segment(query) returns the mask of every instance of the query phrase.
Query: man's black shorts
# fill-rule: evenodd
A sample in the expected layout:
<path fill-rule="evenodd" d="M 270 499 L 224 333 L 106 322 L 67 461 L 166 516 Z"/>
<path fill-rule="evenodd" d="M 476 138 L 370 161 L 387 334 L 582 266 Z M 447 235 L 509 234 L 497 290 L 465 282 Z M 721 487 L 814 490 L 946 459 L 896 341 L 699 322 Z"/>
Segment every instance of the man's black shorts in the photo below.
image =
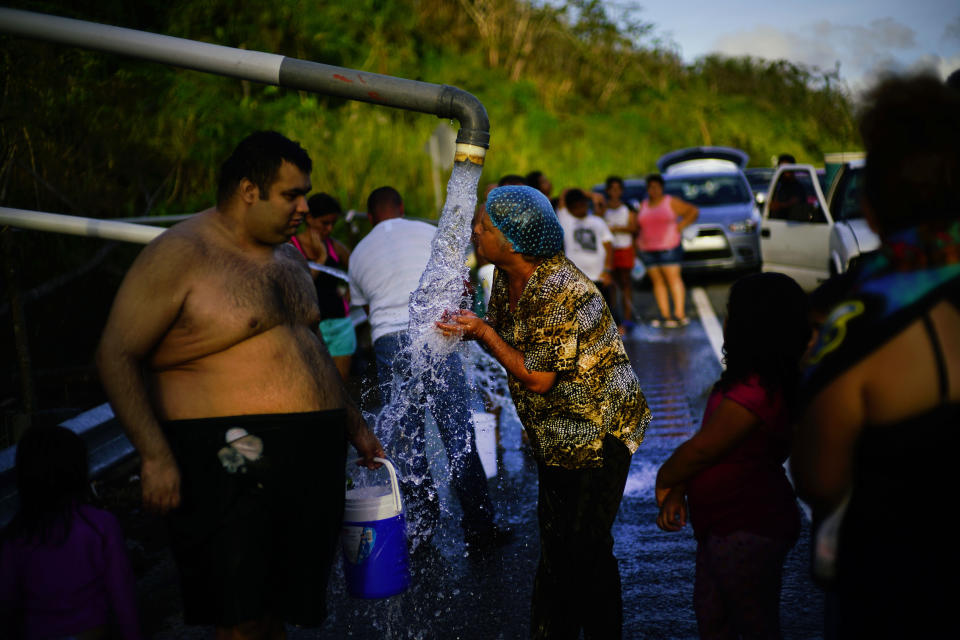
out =
<path fill-rule="evenodd" d="M 296 625 L 319 626 L 326 617 L 325 594 L 343 516 L 346 441 L 345 410 L 319 412 L 240 416 L 171 421 L 162 424 L 181 472 L 181 506 L 168 517 L 174 556 L 180 570 L 185 623 L 230 626 L 271 615 Z"/>

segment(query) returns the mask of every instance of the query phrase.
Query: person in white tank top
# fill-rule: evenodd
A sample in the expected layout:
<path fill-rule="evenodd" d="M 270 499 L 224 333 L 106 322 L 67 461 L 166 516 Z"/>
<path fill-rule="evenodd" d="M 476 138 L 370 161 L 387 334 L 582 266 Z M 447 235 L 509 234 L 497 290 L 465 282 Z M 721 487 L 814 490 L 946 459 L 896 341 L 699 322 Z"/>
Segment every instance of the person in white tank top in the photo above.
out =
<path fill-rule="evenodd" d="M 622 310 L 622 326 L 626 331 L 633 327 L 633 309 L 631 275 L 636 256 L 634 246 L 636 231 L 636 208 L 621 200 L 624 189 L 622 177 L 610 176 L 605 182 L 606 209 L 603 216 L 613 234 L 613 262 L 612 277 L 619 291 Z"/>

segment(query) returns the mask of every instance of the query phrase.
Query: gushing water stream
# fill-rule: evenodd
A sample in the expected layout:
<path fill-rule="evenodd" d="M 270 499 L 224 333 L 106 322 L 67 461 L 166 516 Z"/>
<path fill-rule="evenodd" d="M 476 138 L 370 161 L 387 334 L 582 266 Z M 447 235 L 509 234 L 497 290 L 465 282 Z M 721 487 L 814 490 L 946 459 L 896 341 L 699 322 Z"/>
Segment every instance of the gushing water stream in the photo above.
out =
<path fill-rule="evenodd" d="M 476 193 L 482 166 L 467 162 L 457 162 L 454 167 L 447 188 L 447 196 L 433 243 L 429 261 L 417 288 L 411 295 L 409 306 L 409 332 L 413 350 L 420 362 L 413 366 L 414 373 L 419 373 L 421 366 L 428 368 L 458 346 L 458 340 L 444 338 L 435 328 L 434 322 L 441 319 L 444 312 L 460 309 L 463 305 L 468 271 L 465 260 L 470 238 L 471 223 L 476 205 Z"/>
<path fill-rule="evenodd" d="M 448 380 L 443 379 L 441 365 L 460 344 L 458 339 L 443 336 L 434 325 L 447 312 L 470 306 L 465 297 L 465 284 L 469 276 L 465 261 L 469 244 L 471 223 L 476 204 L 476 193 L 482 166 L 467 162 L 457 162 L 454 166 L 447 188 L 447 197 L 432 244 L 429 260 L 416 289 L 410 296 L 407 340 L 402 346 L 403 352 L 396 355 L 393 379 L 389 381 L 380 380 L 388 401 L 378 414 L 369 417 L 375 425 L 375 431 L 399 469 L 405 483 L 419 486 L 426 480 L 425 473 L 414 470 L 413 459 L 424 447 L 422 432 L 405 417 L 415 402 L 419 403 L 430 394 L 442 394 L 459 399 L 471 397 L 467 389 L 450 389 Z M 416 510 L 407 509 L 408 527 L 412 531 L 419 530 Z"/>
<path fill-rule="evenodd" d="M 383 409 L 366 416 L 406 482 L 419 486 L 427 477 L 411 472 L 410 460 L 425 448 L 422 431 L 404 419 L 410 408 L 427 396 L 429 406 L 435 406 L 428 394 L 443 394 L 469 404 L 477 393 L 490 405 L 512 409 L 503 368 L 475 343 L 462 343 L 456 337 L 444 337 L 434 324 L 447 312 L 473 306 L 464 291 L 469 274 L 465 261 L 469 245 L 471 223 L 476 206 L 476 192 L 483 166 L 459 161 L 454 166 L 447 188 L 447 196 L 433 241 L 429 260 L 416 289 L 410 296 L 408 338 L 394 364 L 400 363 L 390 381 L 380 380 L 389 399 Z M 420 638 L 439 637 L 440 630 L 431 628 L 431 621 L 450 609 L 444 593 L 435 591 L 438 579 L 442 584 L 445 562 L 438 550 L 427 546 L 413 565 L 413 582 L 410 591 L 377 605 L 371 625 L 387 638 Z M 456 349 L 461 353 L 466 380 L 460 379 L 459 384 L 468 388 L 456 388 L 443 378 L 444 363 Z M 416 511 L 408 500 L 405 507 L 408 532 L 420 532 L 418 518 L 429 519 Z M 417 609 L 418 628 L 410 628 L 401 622 L 412 608 Z M 465 456 L 469 451 L 447 452 L 452 456 Z M 440 504 L 441 511 L 449 511 L 449 506 Z M 451 469 L 455 466 L 455 460 L 449 460 Z"/>
<path fill-rule="evenodd" d="M 390 400 L 376 417 L 376 430 L 378 434 L 390 435 L 412 398 L 420 398 L 413 393 L 423 391 L 423 378 L 432 374 L 437 365 L 459 345 L 459 340 L 443 337 L 434 324 L 445 312 L 461 308 L 465 300 L 465 281 L 469 278 L 465 262 L 470 236 L 470 226 L 476 204 L 476 191 L 482 167 L 468 162 L 457 162 L 454 167 L 447 188 L 447 196 L 432 245 L 430 258 L 420 279 L 418 287 L 410 296 L 408 334 L 409 371 L 399 373 L 389 382 Z"/>

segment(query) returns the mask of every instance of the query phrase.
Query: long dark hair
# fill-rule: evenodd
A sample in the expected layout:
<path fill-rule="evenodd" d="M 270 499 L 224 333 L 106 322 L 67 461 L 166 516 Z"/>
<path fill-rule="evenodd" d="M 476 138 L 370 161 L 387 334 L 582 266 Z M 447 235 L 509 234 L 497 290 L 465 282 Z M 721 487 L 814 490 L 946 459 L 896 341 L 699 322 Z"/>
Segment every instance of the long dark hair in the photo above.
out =
<path fill-rule="evenodd" d="M 89 500 L 87 448 L 82 438 L 69 429 L 59 426 L 33 426 L 25 432 L 18 443 L 15 460 L 17 485 L 19 497 L 19 510 L 5 533 L 7 537 L 25 542 L 56 545 L 63 544 L 69 534 L 76 506 Z"/>
<path fill-rule="evenodd" d="M 808 344 L 811 334 L 808 316 L 808 303 L 806 294 L 792 278 L 780 273 L 760 273 L 739 278 L 731 287 L 727 307 L 727 320 L 724 332 L 724 360 L 726 368 L 719 382 L 720 389 L 726 389 L 756 374 L 768 392 L 782 391 L 788 403 L 792 400 L 799 375 L 799 362 Z"/>

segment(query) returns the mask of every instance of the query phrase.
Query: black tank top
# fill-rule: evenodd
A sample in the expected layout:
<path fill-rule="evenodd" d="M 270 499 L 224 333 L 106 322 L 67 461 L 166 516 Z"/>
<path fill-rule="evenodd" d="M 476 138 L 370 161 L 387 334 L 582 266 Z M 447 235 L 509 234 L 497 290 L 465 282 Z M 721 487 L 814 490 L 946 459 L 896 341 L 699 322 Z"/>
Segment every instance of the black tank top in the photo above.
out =
<path fill-rule="evenodd" d="M 315 285 L 322 319 L 341 318 L 347 316 L 347 309 L 343 297 L 348 287 L 347 281 L 320 271 L 315 281 Z M 336 254 L 331 240 L 325 239 L 328 257 L 324 265 L 346 271 L 338 255 L 335 259 Z"/>
<path fill-rule="evenodd" d="M 901 638 L 935 637 L 945 630 L 956 627 L 955 590 L 960 562 L 957 528 L 951 524 L 958 485 L 957 460 L 960 449 L 960 402 L 949 402 L 949 379 L 937 333 L 925 314 L 924 321 L 937 362 L 941 404 L 924 413 L 887 426 L 863 428 L 854 450 L 851 499 L 840 530 L 837 569 L 840 637 Z M 951 300 L 959 309 L 958 300 Z"/>

